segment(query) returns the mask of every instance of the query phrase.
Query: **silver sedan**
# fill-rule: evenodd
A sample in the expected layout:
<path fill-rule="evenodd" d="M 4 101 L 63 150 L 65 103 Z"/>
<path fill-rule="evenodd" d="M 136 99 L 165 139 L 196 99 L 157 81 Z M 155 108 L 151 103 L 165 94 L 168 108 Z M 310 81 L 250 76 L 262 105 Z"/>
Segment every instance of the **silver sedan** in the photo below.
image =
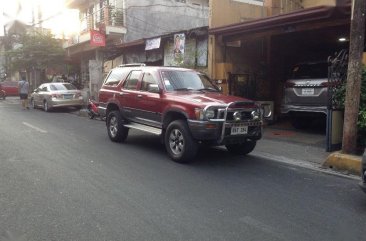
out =
<path fill-rule="evenodd" d="M 42 107 L 46 112 L 54 108 L 61 107 L 72 107 L 81 108 L 83 105 L 83 99 L 80 89 L 79 91 L 76 87 L 69 83 L 44 83 L 34 90 L 31 96 L 31 104 L 33 108 Z"/>

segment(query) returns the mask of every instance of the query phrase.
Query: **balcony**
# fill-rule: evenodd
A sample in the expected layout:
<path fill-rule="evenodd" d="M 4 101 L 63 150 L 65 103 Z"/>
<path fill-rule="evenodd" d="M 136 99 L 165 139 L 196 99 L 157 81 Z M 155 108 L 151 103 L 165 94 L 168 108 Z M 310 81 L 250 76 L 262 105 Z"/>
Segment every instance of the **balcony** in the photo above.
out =
<path fill-rule="evenodd" d="M 75 36 L 72 36 L 69 40 L 64 46 L 64 48 L 68 48 L 78 44 L 84 43 L 90 41 L 90 30 L 97 30 L 105 33 L 107 42 L 115 41 L 120 39 L 127 31 L 124 25 L 124 13 L 123 9 L 118 8 L 111 6 L 105 6 L 94 12 L 92 14 L 86 13 L 84 15 L 80 20 L 81 32 Z"/>

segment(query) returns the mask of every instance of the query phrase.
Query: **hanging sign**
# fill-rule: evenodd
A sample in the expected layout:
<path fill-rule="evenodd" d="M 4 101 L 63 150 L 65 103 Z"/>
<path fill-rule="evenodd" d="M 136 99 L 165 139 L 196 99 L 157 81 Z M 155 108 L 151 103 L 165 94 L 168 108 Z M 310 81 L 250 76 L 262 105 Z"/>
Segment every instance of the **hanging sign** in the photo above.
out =
<path fill-rule="evenodd" d="M 105 45 L 105 35 L 97 31 L 93 30 L 91 30 L 90 33 L 90 45 L 93 46 L 100 46 L 104 47 Z"/>

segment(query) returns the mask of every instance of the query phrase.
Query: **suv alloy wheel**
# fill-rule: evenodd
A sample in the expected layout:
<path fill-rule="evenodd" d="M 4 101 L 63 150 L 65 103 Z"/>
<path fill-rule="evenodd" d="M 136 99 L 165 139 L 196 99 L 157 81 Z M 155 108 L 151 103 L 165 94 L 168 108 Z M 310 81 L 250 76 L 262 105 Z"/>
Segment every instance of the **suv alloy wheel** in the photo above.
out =
<path fill-rule="evenodd" d="M 109 137 L 112 141 L 117 142 L 122 142 L 126 139 L 128 135 L 129 129 L 123 126 L 123 120 L 119 111 L 113 111 L 108 115 L 107 122 L 107 128 Z"/>
<path fill-rule="evenodd" d="M 165 133 L 165 145 L 168 153 L 171 158 L 175 161 L 181 163 L 185 163 L 191 160 L 196 155 L 198 147 L 198 143 L 194 140 L 190 132 L 186 122 L 183 120 L 177 120 L 170 123 Z"/>

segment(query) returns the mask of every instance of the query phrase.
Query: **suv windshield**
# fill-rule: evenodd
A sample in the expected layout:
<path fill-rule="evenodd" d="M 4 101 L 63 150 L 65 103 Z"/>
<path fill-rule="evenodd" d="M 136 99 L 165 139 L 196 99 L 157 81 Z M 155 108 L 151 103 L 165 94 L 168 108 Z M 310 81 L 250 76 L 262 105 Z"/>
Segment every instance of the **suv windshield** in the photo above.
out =
<path fill-rule="evenodd" d="M 161 71 L 163 81 L 167 91 L 191 90 L 206 91 L 218 91 L 218 88 L 210 81 L 208 77 L 202 74 L 199 74 L 195 72 L 183 71 L 172 70 L 170 71 Z"/>
<path fill-rule="evenodd" d="M 303 64 L 297 65 L 292 69 L 291 78 L 294 79 L 306 79 L 327 78 L 328 74 L 328 67 L 327 63 L 315 63 L 313 64 Z"/>

